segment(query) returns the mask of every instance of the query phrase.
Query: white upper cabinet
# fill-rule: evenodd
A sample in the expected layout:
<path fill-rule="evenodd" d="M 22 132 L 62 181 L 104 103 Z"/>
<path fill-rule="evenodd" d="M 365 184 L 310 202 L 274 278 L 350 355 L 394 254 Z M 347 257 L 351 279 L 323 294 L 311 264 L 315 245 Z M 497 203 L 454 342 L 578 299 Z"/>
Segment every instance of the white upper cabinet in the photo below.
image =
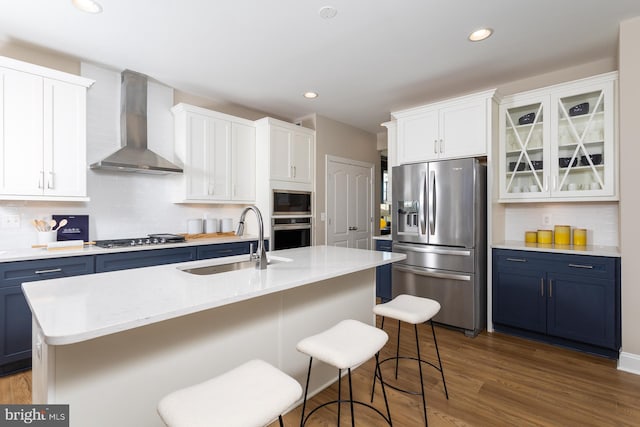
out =
<path fill-rule="evenodd" d="M 491 90 L 437 103 L 392 113 L 392 117 L 397 120 L 397 152 L 399 164 L 454 158 L 486 156 L 488 152 L 491 115 L 493 99 L 495 90 Z"/>
<path fill-rule="evenodd" d="M 86 89 L 94 82 L 88 79 L 6 58 L 0 56 L 0 97 L 1 101 L 0 110 L 0 199 L 45 200 L 71 201 L 88 200 L 86 190 Z"/>
<path fill-rule="evenodd" d="M 279 182 L 281 188 L 289 183 L 302 186 L 295 188 L 300 189 L 306 188 L 311 191 L 314 177 L 314 169 L 315 131 L 292 124 L 269 118 L 265 118 L 256 122 L 260 135 L 259 142 L 262 152 L 268 155 L 269 160 L 268 175 L 270 180 Z"/>
<path fill-rule="evenodd" d="M 176 153 L 184 167 L 184 194 L 180 197 L 180 202 L 200 202 L 209 203 L 232 202 L 251 202 L 255 200 L 255 128 L 250 121 L 186 104 L 179 104 L 171 108 L 175 118 L 175 135 Z"/>
<path fill-rule="evenodd" d="M 617 77 L 615 72 L 506 97 L 500 107 L 500 162 L 499 167 L 500 199 L 505 202 L 550 201 L 617 200 L 617 168 L 618 160 L 615 130 L 615 96 Z"/>

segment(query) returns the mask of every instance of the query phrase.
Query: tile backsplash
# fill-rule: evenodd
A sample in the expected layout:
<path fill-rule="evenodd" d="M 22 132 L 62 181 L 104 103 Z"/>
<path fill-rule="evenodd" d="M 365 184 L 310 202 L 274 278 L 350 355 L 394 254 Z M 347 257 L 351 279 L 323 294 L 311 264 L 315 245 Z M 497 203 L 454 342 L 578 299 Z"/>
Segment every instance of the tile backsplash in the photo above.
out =
<path fill-rule="evenodd" d="M 511 204 L 505 207 L 505 240 L 524 241 L 524 231 L 542 229 L 553 229 L 554 225 L 569 225 L 573 228 L 586 228 L 588 244 L 608 246 L 619 246 L 619 206 L 617 202 L 581 202 L 577 203 L 555 203 L 533 204 L 529 203 Z M 543 223 L 547 217 L 550 224 Z"/>

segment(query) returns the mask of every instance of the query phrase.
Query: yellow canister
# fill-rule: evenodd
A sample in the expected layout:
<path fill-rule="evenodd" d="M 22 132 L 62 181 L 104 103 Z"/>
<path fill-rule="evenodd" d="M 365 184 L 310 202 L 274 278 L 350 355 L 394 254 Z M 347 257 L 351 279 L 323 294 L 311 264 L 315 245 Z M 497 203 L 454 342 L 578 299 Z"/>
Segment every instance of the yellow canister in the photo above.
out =
<path fill-rule="evenodd" d="M 575 228 L 573 234 L 573 244 L 576 246 L 586 246 L 587 242 L 587 234 L 586 229 L 582 228 Z"/>
<path fill-rule="evenodd" d="M 537 241 L 537 232 L 535 231 L 525 231 L 525 242 L 528 243 L 536 243 Z"/>
<path fill-rule="evenodd" d="M 551 244 L 552 242 L 552 230 L 548 230 L 544 229 L 542 230 L 538 230 L 537 233 L 537 241 L 538 243 L 547 244 Z"/>
<path fill-rule="evenodd" d="M 554 228 L 554 243 L 558 245 L 570 245 L 571 227 L 567 225 L 556 225 Z"/>

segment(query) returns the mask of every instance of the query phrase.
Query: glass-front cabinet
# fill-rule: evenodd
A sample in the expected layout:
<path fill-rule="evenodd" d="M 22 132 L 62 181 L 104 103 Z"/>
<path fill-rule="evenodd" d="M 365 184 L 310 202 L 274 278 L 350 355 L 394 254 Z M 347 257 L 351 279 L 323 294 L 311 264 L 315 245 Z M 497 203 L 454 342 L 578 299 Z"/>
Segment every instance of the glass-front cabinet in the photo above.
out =
<path fill-rule="evenodd" d="M 500 106 L 500 201 L 524 201 L 617 200 L 617 159 L 614 98 L 617 76 L 615 72 L 569 83 L 505 97 Z"/>

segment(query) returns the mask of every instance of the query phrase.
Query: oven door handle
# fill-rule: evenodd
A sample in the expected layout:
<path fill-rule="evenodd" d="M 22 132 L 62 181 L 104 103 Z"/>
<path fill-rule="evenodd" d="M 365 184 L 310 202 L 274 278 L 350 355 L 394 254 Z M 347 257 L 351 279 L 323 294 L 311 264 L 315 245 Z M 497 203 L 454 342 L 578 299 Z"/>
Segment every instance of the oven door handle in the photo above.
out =
<path fill-rule="evenodd" d="M 419 275 L 429 277 L 462 281 L 471 281 L 471 276 L 463 274 L 443 273 L 432 269 L 424 268 L 419 268 L 411 267 L 403 265 L 394 264 L 392 269 L 394 269 Z"/>
<path fill-rule="evenodd" d="M 293 225 L 282 225 L 272 226 L 273 231 L 288 230 L 299 230 L 310 229 L 313 227 L 312 226 L 308 224 L 302 225 L 295 225 L 291 224 Z"/>

